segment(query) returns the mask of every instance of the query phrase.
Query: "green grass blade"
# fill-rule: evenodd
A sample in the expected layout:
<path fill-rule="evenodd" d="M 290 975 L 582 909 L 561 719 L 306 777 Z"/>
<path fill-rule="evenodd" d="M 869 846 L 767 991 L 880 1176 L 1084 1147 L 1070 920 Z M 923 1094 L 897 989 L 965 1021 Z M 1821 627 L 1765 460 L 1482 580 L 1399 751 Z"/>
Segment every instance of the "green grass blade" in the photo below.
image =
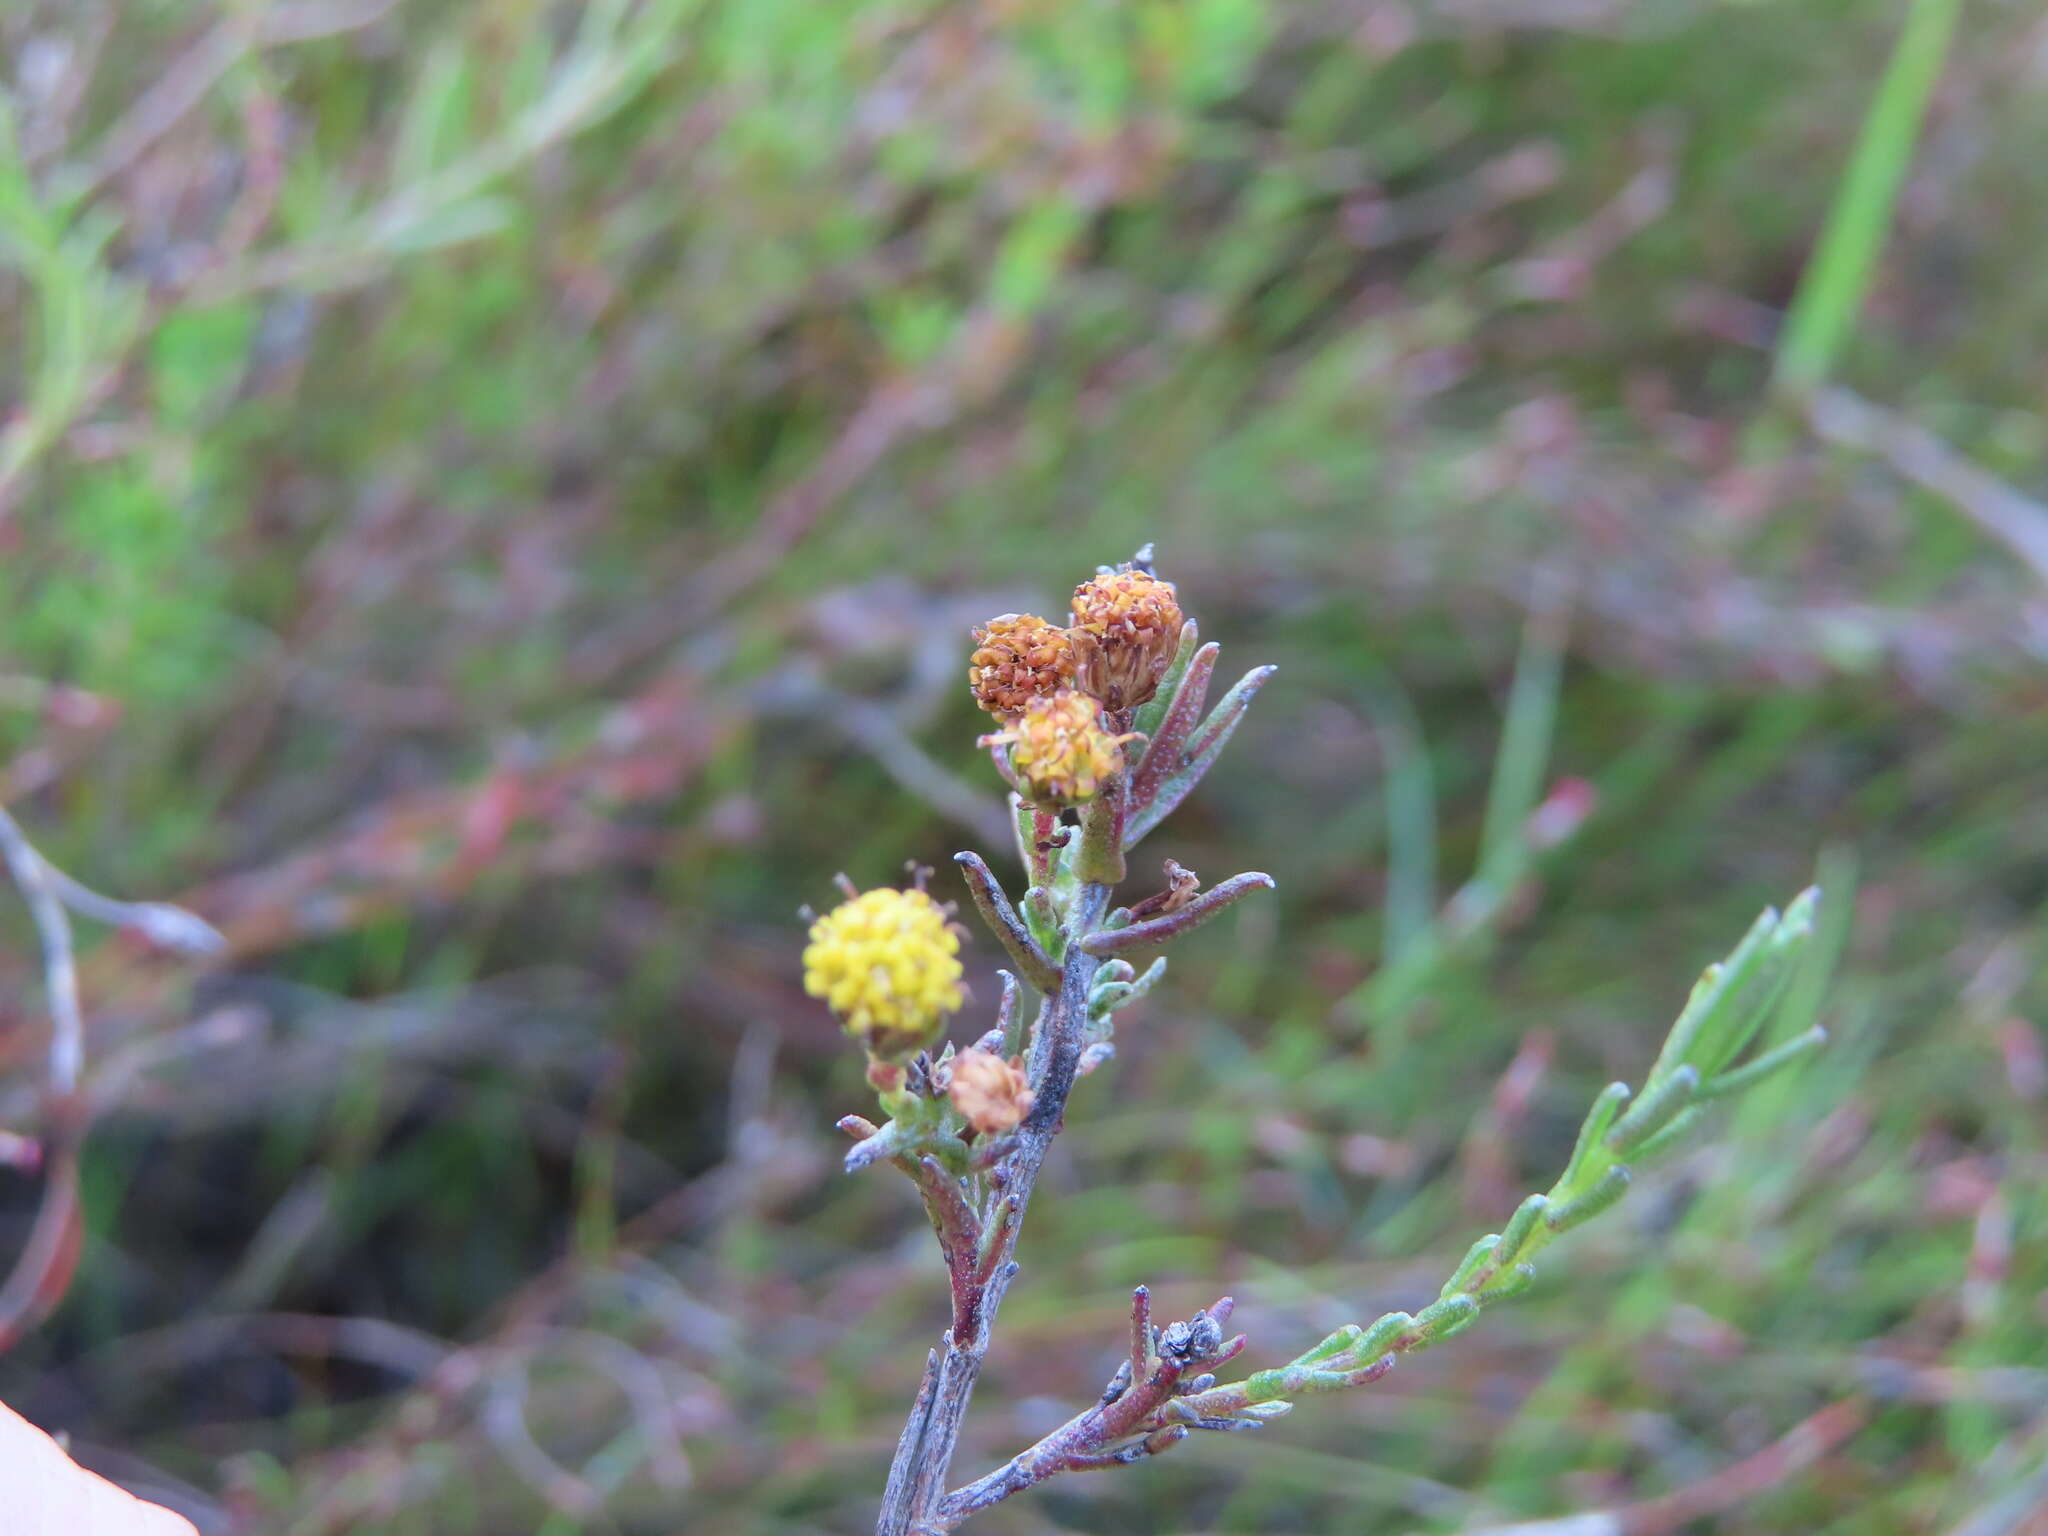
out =
<path fill-rule="evenodd" d="M 1866 118 L 1816 248 L 1792 302 L 1778 349 L 1773 384 L 1782 391 L 1802 395 L 1824 383 L 1862 306 L 1909 165 L 1930 94 L 1942 69 L 1960 0 L 1916 0 Z"/>
<path fill-rule="evenodd" d="M 1383 768 L 1388 847 L 1382 959 L 1388 967 L 1426 941 L 1437 917 L 1437 840 L 1435 794 L 1422 724 L 1406 693 L 1390 675 L 1379 679 L 1368 702 L 1368 712 L 1379 742 Z"/>
<path fill-rule="evenodd" d="M 1563 610 L 1555 605 L 1540 606 L 1530 614 L 1511 687 L 1484 818 L 1479 873 L 1480 882 L 1499 890 L 1517 880 L 1527 859 L 1526 825 L 1538 802 L 1549 765 L 1561 685 L 1564 644 Z"/>

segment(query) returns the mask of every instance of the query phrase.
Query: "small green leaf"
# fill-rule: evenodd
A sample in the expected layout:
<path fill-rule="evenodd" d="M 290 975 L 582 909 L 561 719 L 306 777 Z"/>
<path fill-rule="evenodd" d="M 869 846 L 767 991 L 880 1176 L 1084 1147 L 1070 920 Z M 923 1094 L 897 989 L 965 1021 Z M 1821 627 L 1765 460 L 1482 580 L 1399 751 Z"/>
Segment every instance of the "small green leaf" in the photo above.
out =
<path fill-rule="evenodd" d="M 1566 1198 L 1599 1152 L 1604 1137 L 1620 1109 L 1633 1092 L 1627 1083 L 1616 1081 L 1608 1085 L 1596 1099 L 1582 1126 L 1570 1160 L 1564 1172 L 1553 1187 L 1551 1199 Z"/>
<path fill-rule="evenodd" d="M 1359 1360 L 1368 1361 L 1386 1352 L 1396 1340 L 1410 1332 L 1416 1325 L 1417 1317 L 1405 1312 L 1392 1312 L 1381 1317 L 1368 1327 L 1357 1341 L 1353 1354 Z"/>
<path fill-rule="evenodd" d="M 1415 1316 L 1414 1325 L 1420 1336 L 1413 1348 L 1421 1349 L 1449 1338 L 1475 1321 L 1481 1310 L 1480 1303 L 1470 1295 L 1454 1295 L 1440 1299 Z"/>
<path fill-rule="evenodd" d="M 1546 1225 L 1553 1233 L 1563 1233 L 1581 1224 L 1616 1204 L 1627 1192 L 1631 1183 L 1630 1169 L 1618 1165 L 1608 1169 L 1599 1181 L 1584 1194 L 1550 1209 L 1545 1218 Z"/>
<path fill-rule="evenodd" d="M 1144 736 L 1149 743 L 1157 734 L 1160 724 L 1179 689 L 1193 657 L 1200 645 L 1198 628 L 1194 619 L 1184 621 L 1176 651 L 1160 681 L 1154 697 L 1138 709 L 1133 718 L 1132 730 Z"/>
<path fill-rule="evenodd" d="M 1511 1298 L 1524 1292 L 1533 1284 L 1535 1273 L 1533 1266 L 1526 1264 L 1517 1264 L 1502 1274 L 1478 1293 L 1480 1299 L 1487 1303 Z"/>
<path fill-rule="evenodd" d="M 1467 1280 L 1479 1269 L 1496 1250 L 1502 1238 L 1497 1234 L 1483 1237 L 1475 1242 L 1461 1263 L 1441 1289 L 1440 1296 L 1447 1297 L 1462 1287 Z"/>
<path fill-rule="evenodd" d="M 1700 1072 L 1689 1063 L 1681 1066 L 1661 1081 L 1654 1083 L 1604 1137 L 1604 1145 L 1615 1154 L 1623 1157 L 1661 1130 L 1691 1102 L 1699 1088 Z"/>
<path fill-rule="evenodd" d="M 1817 1024 L 1803 1033 L 1759 1055 L 1744 1065 L 1726 1072 L 1699 1088 L 1697 1096 L 1701 1101 L 1711 1100 L 1744 1090 L 1765 1079 L 1814 1051 L 1827 1041 L 1827 1031 Z"/>
<path fill-rule="evenodd" d="M 1548 1209 L 1549 1200 L 1544 1194 L 1532 1194 L 1524 1200 L 1503 1230 L 1495 1252 L 1502 1262 L 1511 1262 L 1519 1256 Z"/>

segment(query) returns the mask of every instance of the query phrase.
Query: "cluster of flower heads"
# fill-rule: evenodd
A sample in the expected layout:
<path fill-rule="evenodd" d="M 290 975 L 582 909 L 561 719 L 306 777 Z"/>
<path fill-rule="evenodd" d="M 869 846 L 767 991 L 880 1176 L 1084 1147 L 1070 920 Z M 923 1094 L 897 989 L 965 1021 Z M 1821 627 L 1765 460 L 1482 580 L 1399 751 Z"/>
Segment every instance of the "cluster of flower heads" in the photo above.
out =
<path fill-rule="evenodd" d="M 1100 573 L 1075 588 L 1069 625 L 1065 629 L 1034 615 L 1003 615 L 974 630 L 968 682 L 977 702 L 1001 722 L 1003 729 L 983 738 L 983 744 L 1008 747 L 1011 769 L 1032 800 L 1047 806 L 1084 804 L 1121 771 L 1124 736 L 1110 730 L 1103 713 L 1121 716 L 1154 697 L 1178 644 L 1184 619 L 1173 585 L 1142 569 L 1127 567 Z"/>
<path fill-rule="evenodd" d="M 846 1028 L 880 1060 L 900 1060 L 932 1045 L 943 1031 L 945 1018 L 963 1005 L 958 937 L 945 910 L 921 889 L 878 888 L 853 896 L 813 923 L 803 958 L 806 993 L 824 999 Z"/>
<path fill-rule="evenodd" d="M 968 681 L 977 700 L 1003 727 L 982 742 L 1004 748 L 1014 781 L 1042 807 L 1078 806 L 1092 800 L 1123 772 L 1129 712 L 1155 696 L 1179 642 L 1184 619 L 1172 584 L 1140 568 L 1128 566 L 1094 576 L 1075 588 L 1069 624 L 1063 628 L 1033 615 L 1002 615 L 975 629 Z M 949 913 L 921 889 L 851 891 L 846 901 L 812 923 L 803 957 L 806 992 L 824 1001 L 877 1063 L 901 1063 L 938 1043 L 947 1019 L 964 1001 L 958 939 Z M 985 1135 L 1015 1127 L 1033 1103 L 1020 1064 L 983 1051 L 966 1051 L 949 1064 L 948 1091 L 961 1115 Z"/>

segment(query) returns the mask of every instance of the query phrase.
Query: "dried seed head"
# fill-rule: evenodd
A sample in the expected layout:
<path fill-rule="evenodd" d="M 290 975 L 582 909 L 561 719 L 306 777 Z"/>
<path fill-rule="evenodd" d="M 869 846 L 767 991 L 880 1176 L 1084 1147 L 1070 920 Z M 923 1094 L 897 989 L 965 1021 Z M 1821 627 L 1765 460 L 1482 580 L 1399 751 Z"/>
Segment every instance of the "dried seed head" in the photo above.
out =
<path fill-rule="evenodd" d="M 1018 1057 L 1007 1060 L 992 1052 L 970 1048 L 953 1060 L 949 1092 L 952 1103 L 978 1134 L 988 1136 L 1017 1128 L 1035 1101 Z"/>
<path fill-rule="evenodd" d="M 944 910 L 923 891 L 880 888 L 852 897 L 813 923 L 803 956 L 806 993 L 825 999 L 848 1033 L 862 1041 L 872 1056 L 888 1061 L 902 1060 L 937 1041 L 947 1016 L 963 1004 L 959 942 Z"/>
<path fill-rule="evenodd" d="M 1215 1355 L 1223 1345 L 1223 1334 L 1220 1322 L 1205 1310 L 1197 1312 L 1189 1321 L 1170 1323 L 1160 1331 L 1157 1343 L 1161 1354 L 1174 1360 L 1189 1363 L 1204 1361 Z"/>
<path fill-rule="evenodd" d="M 1010 766 L 1021 789 L 1036 805 L 1057 807 L 1078 805 L 1093 798 L 1102 786 L 1123 770 L 1122 743 L 1130 737 L 1111 733 L 1102 726 L 1097 700 L 1070 689 L 1033 699 L 1004 730 L 981 738 L 981 744 L 1009 746 Z"/>
<path fill-rule="evenodd" d="M 1075 588 L 1070 635 L 1078 658 L 1076 683 L 1112 710 L 1132 709 L 1152 698 L 1177 648 L 1184 619 L 1173 585 L 1145 571 L 1126 569 L 1099 574 Z"/>
<path fill-rule="evenodd" d="M 972 630 L 975 648 L 970 657 L 968 680 L 978 704 L 999 719 L 1008 720 L 1024 710 L 1030 701 L 1070 685 L 1078 662 L 1067 632 L 1037 616 L 1012 614 L 997 617 Z"/>

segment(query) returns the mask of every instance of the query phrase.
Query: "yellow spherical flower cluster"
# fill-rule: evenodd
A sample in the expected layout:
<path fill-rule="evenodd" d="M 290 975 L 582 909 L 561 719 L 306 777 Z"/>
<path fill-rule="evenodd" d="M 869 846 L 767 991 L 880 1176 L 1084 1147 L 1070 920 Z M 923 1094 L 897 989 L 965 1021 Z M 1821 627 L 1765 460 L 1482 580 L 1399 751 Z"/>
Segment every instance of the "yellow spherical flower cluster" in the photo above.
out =
<path fill-rule="evenodd" d="M 969 684 L 979 705 L 999 719 L 1007 719 L 1021 712 L 1032 699 L 1044 696 L 1070 684 L 1077 663 L 1068 632 L 1035 615 L 1011 614 L 997 617 L 972 630 L 975 648 L 970 657 Z"/>
<path fill-rule="evenodd" d="M 946 912 L 922 890 L 874 889 L 847 900 L 812 924 L 803 957 L 806 993 L 825 999 L 848 1033 L 863 1041 L 872 1055 L 885 1060 L 902 1060 L 937 1041 L 947 1016 L 963 1004 L 958 937 L 949 924 Z"/>
<path fill-rule="evenodd" d="M 1184 619 L 1173 584 L 1140 569 L 1104 572 L 1079 585 L 1074 593 L 1070 638 L 1079 656 L 1076 684 L 1112 710 L 1132 709 L 1152 698 L 1177 648 Z"/>
<path fill-rule="evenodd" d="M 1130 737 L 1105 731 L 1096 699 L 1074 690 L 1063 690 L 1032 700 L 1004 731 L 981 738 L 983 745 L 1008 745 L 1010 767 L 1030 799 L 1045 806 L 1074 806 L 1088 801 L 1123 769 L 1122 743 Z"/>

